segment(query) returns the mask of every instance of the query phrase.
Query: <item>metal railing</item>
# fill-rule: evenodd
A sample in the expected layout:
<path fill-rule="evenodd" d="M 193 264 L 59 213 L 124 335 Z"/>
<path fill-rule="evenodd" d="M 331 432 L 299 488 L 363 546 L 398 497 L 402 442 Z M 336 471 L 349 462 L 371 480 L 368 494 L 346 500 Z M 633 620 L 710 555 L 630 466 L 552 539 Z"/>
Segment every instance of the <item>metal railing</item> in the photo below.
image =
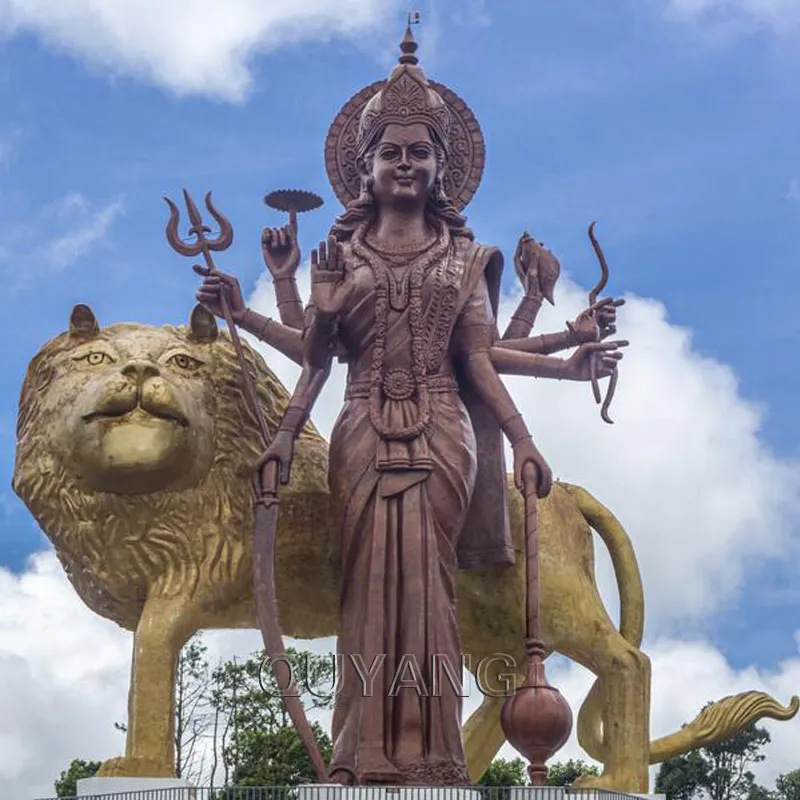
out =
<path fill-rule="evenodd" d="M 556 787 L 433 787 L 339 786 L 306 784 L 292 787 L 238 787 L 216 788 L 207 787 L 151 789 L 65 798 L 60 800 L 629 800 L 633 795 L 612 791 L 586 788 Z M 56 798 L 42 798 L 39 800 L 59 800 Z"/>

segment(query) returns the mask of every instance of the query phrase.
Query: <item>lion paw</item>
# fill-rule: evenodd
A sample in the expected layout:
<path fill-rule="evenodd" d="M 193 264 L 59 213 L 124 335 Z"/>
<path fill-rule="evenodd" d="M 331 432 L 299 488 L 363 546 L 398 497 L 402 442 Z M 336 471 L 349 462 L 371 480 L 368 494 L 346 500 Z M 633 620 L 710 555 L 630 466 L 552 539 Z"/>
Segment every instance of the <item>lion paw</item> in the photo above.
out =
<path fill-rule="evenodd" d="M 165 764 L 152 758 L 130 757 L 118 757 L 104 761 L 97 773 L 97 777 L 121 777 L 150 778 L 175 777 L 174 764 Z"/>

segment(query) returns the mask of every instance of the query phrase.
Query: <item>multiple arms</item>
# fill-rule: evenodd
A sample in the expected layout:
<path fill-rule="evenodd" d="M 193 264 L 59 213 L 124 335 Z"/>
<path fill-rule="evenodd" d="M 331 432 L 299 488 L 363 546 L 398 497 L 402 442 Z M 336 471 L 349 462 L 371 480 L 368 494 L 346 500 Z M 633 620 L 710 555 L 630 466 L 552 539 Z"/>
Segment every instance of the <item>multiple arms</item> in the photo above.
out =
<path fill-rule="evenodd" d="M 560 274 L 560 264 L 554 255 L 527 233 L 523 233 L 518 243 L 513 260 L 516 273 L 524 289 L 524 294 L 501 340 L 495 344 L 499 347 L 545 355 L 576 347 L 588 342 L 600 341 L 615 332 L 616 310 L 625 301 L 609 298 L 594 304 L 582 312 L 575 321 L 567 324 L 567 331 L 530 337 L 530 334 L 544 299 L 554 305 L 554 290 Z"/>
<path fill-rule="evenodd" d="M 552 483 L 552 472 L 534 444 L 525 422 L 493 364 L 491 355 L 494 333 L 491 307 L 485 281 L 481 279 L 479 286 L 470 298 L 459 318 L 454 335 L 456 339 L 456 349 L 462 363 L 465 375 L 498 421 L 514 452 L 514 472 L 517 485 L 522 488 L 523 469 L 527 463 L 532 462 L 536 469 L 536 490 L 540 498 L 549 494 Z"/>
<path fill-rule="evenodd" d="M 613 375 L 622 353 L 618 350 L 628 342 L 588 342 L 581 345 L 569 359 L 559 359 L 500 346 L 502 342 L 494 342 L 491 307 L 485 281 L 482 279 L 463 310 L 454 333 L 457 349 L 467 378 L 498 421 L 514 452 L 514 472 L 517 485 L 522 488 L 526 465 L 533 464 L 536 476 L 536 492 L 541 498 L 549 493 L 552 482 L 552 472 L 536 447 L 522 417 L 500 377 L 502 373 L 580 381 L 591 380 L 593 369 L 597 378 Z"/>
<path fill-rule="evenodd" d="M 345 269 L 344 257 L 341 246 L 331 238 L 327 243 L 321 243 L 318 250 L 312 251 L 311 262 L 312 295 L 308 316 L 303 333 L 303 369 L 294 392 L 274 438 L 257 465 L 261 473 L 270 462 L 278 462 L 280 480 L 284 483 L 288 482 L 293 454 L 294 441 L 308 418 L 315 402 L 328 377 L 335 349 L 336 321 L 347 303 L 353 288 L 353 283 Z"/>
<path fill-rule="evenodd" d="M 225 295 L 234 321 L 236 325 L 273 347 L 296 363 L 301 365 L 303 349 L 301 332 L 257 313 L 248 308 L 244 302 L 239 282 L 235 277 L 219 272 L 212 273 L 206 268 L 194 264 L 193 271 L 205 277 L 196 294 L 197 301 L 216 316 L 222 317 L 222 295 Z"/>
<path fill-rule="evenodd" d="M 501 340 L 494 340 L 494 323 L 486 284 L 483 278 L 461 313 L 454 334 L 465 375 L 497 419 L 513 449 L 515 479 L 520 489 L 531 464 L 535 469 L 537 495 L 547 496 L 553 483 L 551 470 L 537 449 L 523 419 L 501 379 L 500 373 L 582 381 L 614 375 L 625 342 L 601 341 L 615 331 L 615 309 L 625 301 L 608 298 L 583 311 L 565 332 L 529 337 L 543 298 L 551 302 L 559 268 L 556 259 L 526 234 L 520 240 L 514 262 L 526 293 Z M 304 367 L 274 439 L 258 464 L 260 471 L 270 462 L 277 462 L 282 483 L 288 481 L 293 453 L 293 442 L 302 429 L 329 374 L 336 343 L 336 322 L 353 289 L 341 245 L 330 239 L 311 254 L 312 297 L 305 317 L 294 278 L 299 259 L 295 220 L 284 230 L 264 230 L 262 244 L 265 260 L 274 280 L 281 324 L 246 308 L 237 279 L 222 273 L 212 273 L 197 265 L 194 270 L 205 277 L 196 299 L 217 316 L 221 316 L 221 293 L 225 292 L 235 323 Z M 548 354 L 578 346 L 569 359 L 552 358 Z"/>

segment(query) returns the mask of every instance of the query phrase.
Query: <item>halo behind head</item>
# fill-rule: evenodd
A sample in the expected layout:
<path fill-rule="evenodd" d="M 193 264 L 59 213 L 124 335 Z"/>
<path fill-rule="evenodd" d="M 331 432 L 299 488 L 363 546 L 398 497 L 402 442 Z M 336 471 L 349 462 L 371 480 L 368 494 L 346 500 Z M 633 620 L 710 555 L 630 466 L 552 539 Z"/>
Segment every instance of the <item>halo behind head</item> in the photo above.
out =
<path fill-rule="evenodd" d="M 402 53 L 388 80 L 378 81 L 362 89 L 345 104 L 331 124 L 326 140 L 325 151 L 326 170 L 334 192 L 345 207 L 360 194 L 361 180 L 358 168 L 358 160 L 387 124 L 421 122 L 428 126 L 444 147 L 447 158 L 447 169 L 444 176 L 444 189 L 454 206 L 460 211 L 469 203 L 479 185 L 485 164 L 485 144 L 480 127 L 473 113 L 462 99 L 444 85 L 428 80 L 420 68 L 415 53 L 417 47 L 409 27 L 400 48 Z"/>

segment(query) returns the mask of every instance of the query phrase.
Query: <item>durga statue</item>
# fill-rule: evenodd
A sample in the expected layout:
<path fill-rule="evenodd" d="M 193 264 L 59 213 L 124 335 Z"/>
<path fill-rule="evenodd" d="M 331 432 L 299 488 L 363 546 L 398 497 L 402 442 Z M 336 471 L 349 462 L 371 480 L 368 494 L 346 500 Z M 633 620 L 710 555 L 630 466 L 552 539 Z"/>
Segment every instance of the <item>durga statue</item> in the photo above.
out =
<path fill-rule="evenodd" d="M 299 262 L 296 221 L 280 230 L 265 230 L 261 241 L 275 285 L 281 321 L 267 319 L 246 306 L 237 279 L 212 268 L 194 267 L 204 278 L 196 299 L 218 317 L 228 312 L 235 325 L 286 354 L 290 342 L 302 342 L 302 370 L 289 405 L 258 466 L 262 472 L 271 465 L 284 483 L 289 477 L 295 439 L 307 421 L 335 358 L 347 366 L 346 393 L 330 439 L 329 478 L 333 517 L 340 541 L 342 585 L 337 650 L 342 671 L 332 719 L 333 751 L 327 781 L 342 784 L 469 785 L 461 732 L 462 695 L 448 680 L 431 694 L 391 686 L 401 664 L 411 664 L 430 682 L 433 657 L 461 667 L 461 649 L 457 621 L 455 582 L 457 571 L 514 564 L 514 554 L 508 520 L 503 435 L 511 445 L 516 486 L 543 498 L 551 490 L 552 472 L 500 376 L 510 374 L 577 381 L 614 376 L 625 342 L 605 340 L 615 331 L 615 309 L 622 301 L 607 300 L 591 305 L 561 333 L 530 337 L 542 298 L 551 300 L 559 262 L 529 235 L 521 238 L 514 261 L 526 293 L 502 337 L 497 326 L 503 257 L 497 248 L 478 243 L 462 212 L 479 185 L 485 162 L 484 138 L 472 112 L 454 92 L 426 78 L 419 65 L 410 25 L 390 77 L 364 88 L 346 103 L 330 127 L 325 149 L 326 168 L 335 193 L 345 208 L 311 256 L 311 297 L 304 308 L 293 278 Z M 566 359 L 551 354 L 574 348 Z"/>

